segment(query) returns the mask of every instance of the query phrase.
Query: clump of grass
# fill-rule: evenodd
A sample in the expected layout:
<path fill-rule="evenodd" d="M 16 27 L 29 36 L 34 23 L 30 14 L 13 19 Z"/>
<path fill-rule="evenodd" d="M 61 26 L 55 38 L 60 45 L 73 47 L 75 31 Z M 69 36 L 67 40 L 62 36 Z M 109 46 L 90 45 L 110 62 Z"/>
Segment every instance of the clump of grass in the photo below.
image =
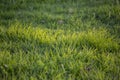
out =
<path fill-rule="evenodd" d="M 0 70 L 1 70 L 0 74 L 1 74 L 0 78 L 3 79 L 55 79 L 105 79 L 115 79 L 120 76 L 118 74 L 119 69 L 118 62 L 116 64 L 115 60 L 120 60 L 119 59 L 116 55 L 119 55 L 119 45 L 109 33 L 108 31 L 104 29 L 96 30 L 90 30 L 82 32 L 75 32 L 60 30 L 55 30 L 43 29 L 38 27 L 34 28 L 31 26 L 27 27 L 23 25 L 17 23 L 4 30 L 1 26 L 0 33 L 0 44 L 1 42 L 0 50 L 1 48 L 0 55 Z"/>

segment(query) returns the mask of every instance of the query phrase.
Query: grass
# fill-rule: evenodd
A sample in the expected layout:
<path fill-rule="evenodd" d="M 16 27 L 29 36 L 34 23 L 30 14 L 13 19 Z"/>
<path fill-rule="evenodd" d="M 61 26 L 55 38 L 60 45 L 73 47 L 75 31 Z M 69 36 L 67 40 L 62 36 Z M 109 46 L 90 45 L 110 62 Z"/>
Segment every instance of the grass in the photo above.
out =
<path fill-rule="evenodd" d="M 7 1 L 1 0 L 0 5 L 0 80 L 119 80 L 120 78 L 120 20 L 120 4 L 119 0 L 108 0 L 104 1 L 104 0 L 99 1 L 93 0 L 78 0 L 74 1 L 70 0 L 71 1 L 63 0 L 30 0 L 32 1 L 26 0 L 9 0 Z"/>

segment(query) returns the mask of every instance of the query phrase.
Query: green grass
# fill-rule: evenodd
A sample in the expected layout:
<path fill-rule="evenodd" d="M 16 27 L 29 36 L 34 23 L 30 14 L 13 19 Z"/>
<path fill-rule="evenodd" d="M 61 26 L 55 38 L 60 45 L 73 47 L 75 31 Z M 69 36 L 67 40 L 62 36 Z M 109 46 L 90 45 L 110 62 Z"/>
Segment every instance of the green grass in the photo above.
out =
<path fill-rule="evenodd" d="M 32 1 L 26 0 L 10 0 L 6 1 L 2 0 L 0 2 L 0 80 L 119 80 L 120 78 L 120 4 L 119 0 L 78 0 L 74 1 L 70 0 L 69 1 L 65 0 L 30 0 Z"/>

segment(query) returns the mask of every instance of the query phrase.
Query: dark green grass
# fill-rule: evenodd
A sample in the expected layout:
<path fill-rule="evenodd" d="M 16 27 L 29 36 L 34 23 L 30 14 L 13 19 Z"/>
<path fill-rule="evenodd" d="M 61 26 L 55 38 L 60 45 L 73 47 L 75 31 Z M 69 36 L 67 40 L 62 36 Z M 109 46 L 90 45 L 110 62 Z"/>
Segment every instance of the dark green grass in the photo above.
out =
<path fill-rule="evenodd" d="M 119 80 L 120 78 L 120 35 L 120 9 L 119 0 L 79 0 L 74 1 L 70 0 L 71 1 L 63 0 L 30 0 L 32 1 L 26 0 L 10 0 L 6 1 L 2 0 L 0 2 L 0 80 Z"/>

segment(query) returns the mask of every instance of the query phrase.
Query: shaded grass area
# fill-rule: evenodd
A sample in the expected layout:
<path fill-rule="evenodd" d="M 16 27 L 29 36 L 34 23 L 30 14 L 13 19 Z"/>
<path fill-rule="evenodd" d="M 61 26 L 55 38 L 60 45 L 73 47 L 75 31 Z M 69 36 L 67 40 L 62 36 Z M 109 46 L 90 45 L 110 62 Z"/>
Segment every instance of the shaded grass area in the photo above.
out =
<path fill-rule="evenodd" d="M 0 80 L 58 80 L 89 80 L 87 79 L 94 80 L 116 80 L 120 79 L 120 38 L 120 9 L 119 0 L 78 0 L 74 1 L 70 0 L 69 1 L 65 0 L 20 0 L 14 1 L 16 0 L 10 0 L 6 1 L 2 0 L 0 2 Z"/>
<path fill-rule="evenodd" d="M 18 21 L 24 24 L 28 24 L 29 26 L 30 22 L 33 26 L 41 25 L 39 26 L 42 27 L 50 29 L 61 29 L 66 30 L 83 31 L 90 28 L 98 28 L 102 26 L 107 27 L 109 30 L 110 28 L 111 33 L 116 34 L 119 36 L 120 24 L 120 8 L 119 2 L 113 0 L 107 1 L 109 0 L 103 1 L 89 0 L 85 1 L 81 0 L 75 1 L 60 1 L 56 2 L 56 0 L 45 2 L 47 1 L 41 1 L 33 0 L 35 1 L 21 0 L 16 1 L 12 0 L 6 1 L 2 0 L 2 1 L 0 4 L 1 9 L 0 14 L 0 19 L 1 17 L 0 24 L 2 25 L 9 26 L 17 20 Z M 73 27 L 74 25 L 74 29 Z M 53 3 L 50 3 L 51 2 Z M 61 3 L 58 3 L 59 2 Z"/>

